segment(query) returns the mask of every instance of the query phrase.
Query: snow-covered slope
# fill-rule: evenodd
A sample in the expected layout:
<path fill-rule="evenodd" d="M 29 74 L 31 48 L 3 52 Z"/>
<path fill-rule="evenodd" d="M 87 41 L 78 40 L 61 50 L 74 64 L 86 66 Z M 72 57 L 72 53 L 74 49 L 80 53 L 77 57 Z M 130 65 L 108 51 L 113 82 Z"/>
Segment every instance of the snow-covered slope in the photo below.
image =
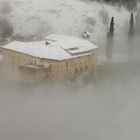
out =
<path fill-rule="evenodd" d="M 119 7 L 114 7 L 104 4 L 93 2 L 88 2 L 86 3 L 82 1 L 78 0 L 10 0 L 10 1 L 12 8 L 12 12 L 7 16 L 14 27 L 14 32 L 15 34 L 26 35 L 32 35 L 36 34 L 37 35 L 50 31 L 58 33 L 68 34 L 69 35 L 80 36 L 84 31 L 88 30 L 91 34 L 91 39 L 98 44 L 99 42 L 101 43 L 106 34 L 109 23 L 109 19 L 113 16 L 115 17 L 116 32 L 117 34 L 121 34 L 125 31 L 121 29 L 127 26 L 123 25 L 126 24 L 129 19 L 129 12 L 125 9 L 123 7 L 117 8 Z"/>

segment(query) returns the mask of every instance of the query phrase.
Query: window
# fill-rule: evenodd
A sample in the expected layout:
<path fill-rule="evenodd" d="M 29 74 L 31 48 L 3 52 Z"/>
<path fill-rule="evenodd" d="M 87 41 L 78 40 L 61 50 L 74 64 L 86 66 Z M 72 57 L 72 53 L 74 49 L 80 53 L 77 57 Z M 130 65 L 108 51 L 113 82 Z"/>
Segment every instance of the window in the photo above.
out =
<path fill-rule="evenodd" d="M 83 67 L 81 67 L 80 70 L 80 72 L 83 72 Z"/>
<path fill-rule="evenodd" d="M 34 64 L 36 65 L 36 60 L 34 60 Z"/>
<path fill-rule="evenodd" d="M 76 68 L 75 70 L 75 74 L 78 73 L 78 69 Z"/>
<path fill-rule="evenodd" d="M 66 62 L 66 67 L 68 67 L 68 62 Z"/>
<path fill-rule="evenodd" d="M 12 67 L 16 66 L 15 65 L 14 61 L 12 64 Z"/>
<path fill-rule="evenodd" d="M 88 66 L 86 66 L 85 69 L 86 72 L 88 70 Z"/>

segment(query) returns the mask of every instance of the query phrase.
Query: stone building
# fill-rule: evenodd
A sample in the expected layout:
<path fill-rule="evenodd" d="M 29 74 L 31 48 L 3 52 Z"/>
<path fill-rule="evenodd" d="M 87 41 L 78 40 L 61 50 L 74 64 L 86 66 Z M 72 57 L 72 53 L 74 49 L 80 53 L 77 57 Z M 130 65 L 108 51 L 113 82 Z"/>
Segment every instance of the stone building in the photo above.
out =
<path fill-rule="evenodd" d="M 49 34 L 43 36 L 43 41 L 35 42 L 23 42 L 15 41 L 8 44 L 2 47 L 2 52 L 4 56 L 3 63 L 4 68 L 12 75 L 14 75 L 13 73 L 17 74 L 23 77 L 24 78 L 41 80 L 45 80 L 50 79 L 59 80 L 72 79 L 80 75 L 94 74 L 96 72 L 97 58 L 97 51 L 98 47 L 92 43 L 87 40 L 81 38 L 66 36 L 55 34 Z"/>

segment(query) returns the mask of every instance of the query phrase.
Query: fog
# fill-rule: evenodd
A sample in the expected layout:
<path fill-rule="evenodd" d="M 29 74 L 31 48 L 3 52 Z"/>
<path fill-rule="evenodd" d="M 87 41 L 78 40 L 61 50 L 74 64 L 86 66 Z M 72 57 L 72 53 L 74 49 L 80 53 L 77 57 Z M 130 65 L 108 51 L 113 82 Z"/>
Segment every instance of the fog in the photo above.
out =
<path fill-rule="evenodd" d="M 125 67 L 121 67 L 118 73 L 118 69 L 110 76 L 105 76 L 102 82 L 92 83 L 76 89 L 70 89 L 70 87 L 66 87 L 58 85 L 52 85 L 52 87 L 48 87 L 44 85 L 37 86 L 33 87 L 24 87 L 20 85 L 9 84 L 1 84 L 0 101 L 0 113 L 1 111 L 0 120 L 0 138 L 4 140 L 16 140 L 20 139 L 22 140 L 27 139 L 32 140 L 43 139 L 41 140 L 50 139 L 94 139 L 104 140 L 111 139 L 115 139 L 128 140 L 134 138 L 139 140 L 139 119 L 140 115 L 139 110 L 139 97 L 140 99 L 139 90 L 140 92 L 139 85 L 139 70 L 128 71 L 127 72 Z M 128 67 L 129 70 L 132 68 Z"/>
<path fill-rule="evenodd" d="M 94 140 L 92 139 L 101 140 L 129 140 L 133 139 L 138 140 L 140 137 L 139 129 L 140 131 L 140 113 L 139 109 L 140 103 L 140 85 L 139 87 L 140 79 L 140 60 L 139 35 L 137 34 L 131 44 L 134 44 L 129 48 L 129 40 L 127 36 L 129 23 L 130 13 L 126 8 L 122 7 L 120 11 L 115 7 L 105 4 L 101 5 L 95 2 L 92 3 L 88 1 L 88 4 L 96 7 L 94 15 L 96 19 L 91 21 L 91 6 L 89 9 L 88 18 L 86 18 L 86 22 L 83 22 L 86 15 L 82 16 L 85 17 L 78 22 L 78 28 L 73 28 L 77 20 L 71 21 L 68 25 L 65 23 L 63 27 L 66 16 L 60 14 L 65 12 L 70 14 L 68 8 L 73 8 L 68 6 L 68 3 L 73 6 L 71 2 L 64 0 L 60 3 L 66 4 L 59 8 L 65 7 L 61 12 L 57 11 L 60 5 L 54 0 L 53 1 L 47 0 L 48 4 L 55 5 L 57 10 L 56 11 L 50 10 L 47 16 L 58 13 L 50 19 L 43 25 L 43 29 L 38 34 L 39 22 L 44 23 L 45 19 L 44 12 L 39 13 L 40 18 L 35 21 L 39 20 L 36 25 L 30 26 L 32 22 L 27 23 L 26 15 L 22 17 L 24 10 L 31 11 L 25 6 L 30 2 L 34 5 L 40 4 L 39 0 L 34 1 L 10 0 L 11 8 L 10 13 L 3 13 L 2 17 L 6 17 L 14 29 L 14 36 L 18 35 L 20 36 L 31 35 L 36 32 L 38 35 L 43 32 L 45 27 L 45 31 L 50 31 L 50 29 L 59 33 L 62 33 L 79 36 L 84 29 L 91 29 L 91 24 L 95 24 L 95 28 L 91 34 L 91 40 L 95 40 L 96 44 L 99 46 L 98 71 L 96 80 L 92 80 L 85 84 L 75 84 L 75 86 L 66 83 L 60 84 L 51 84 L 47 85 L 42 83 L 37 85 L 23 84 L 12 81 L 6 72 L 6 70 L 2 71 L 2 66 L 0 63 L 0 140 L 51 140 L 69 140 L 73 139 L 80 140 Z M 112 61 L 108 63 L 105 57 L 106 33 L 107 33 L 109 21 L 103 20 L 98 15 L 107 16 L 109 20 L 111 16 L 115 15 L 116 19 L 115 24 L 115 32 Z M 87 8 L 87 3 L 76 0 L 76 4 L 81 4 L 79 7 Z M 81 17 L 80 10 L 77 10 L 78 5 L 76 5 L 73 11 L 78 12 L 77 15 Z M 28 13 L 35 16 L 36 16 L 37 12 Z M 54 23 L 56 17 L 58 20 L 58 24 Z M 22 5 L 15 7 L 14 1 L 18 5 Z M 107 14 L 103 15 L 104 11 L 108 11 Z M 18 8 L 23 10 L 17 11 Z M 42 7 L 38 6 L 38 10 Z M 78 18 L 74 15 L 74 19 Z M 37 31 L 33 32 L 35 28 Z M 137 9 L 134 13 L 136 14 Z"/>

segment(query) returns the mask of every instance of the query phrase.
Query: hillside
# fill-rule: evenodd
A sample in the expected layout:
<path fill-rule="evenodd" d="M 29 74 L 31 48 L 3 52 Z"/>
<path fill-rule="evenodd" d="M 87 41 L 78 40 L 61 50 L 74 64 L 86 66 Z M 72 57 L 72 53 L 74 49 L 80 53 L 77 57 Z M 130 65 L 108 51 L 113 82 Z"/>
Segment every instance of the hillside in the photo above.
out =
<path fill-rule="evenodd" d="M 83 32 L 88 30 L 91 34 L 91 40 L 97 43 L 98 44 L 102 44 L 104 41 L 108 27 L 110 18 L 114 15 L 115 19 L 116 34 L 124 34 L 127 30 L 127 26 L 129 18 L 129 13 L 125 8 L 121 7 L 120 8 L 113 6 L 90 1 L 86 2 L 86 3 L 82 1 L 78 0 L 60 0 L 62 1 L 54 0 L 35 0 L 37 1 L 31 0 L 10 0 L 10 4 L 12 8 L 11 12 L 7 16 L 8 19 L 14 28 L 14 34 L 16 35 L 20 35 L 24 36 L 33 35 L 40 36 L 40 34 L 50 31 L 58 33 L 68 34 L 69 35 L 80 36 Z"/>

